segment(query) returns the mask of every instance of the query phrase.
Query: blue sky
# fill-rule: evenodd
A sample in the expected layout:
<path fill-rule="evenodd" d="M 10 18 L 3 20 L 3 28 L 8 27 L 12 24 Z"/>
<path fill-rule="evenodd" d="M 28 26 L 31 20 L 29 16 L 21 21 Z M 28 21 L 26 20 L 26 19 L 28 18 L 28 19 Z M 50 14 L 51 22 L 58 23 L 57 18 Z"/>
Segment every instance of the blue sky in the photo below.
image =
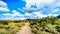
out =
<path fill-rule="evenodd" d="M 28 19 L 35 19 L 36 17 L 40 18 L 49 16 L 53 15 L 54 16 L 60 15 L 60 0 L 0 0 L 0 20 L 15 20 Z"/>

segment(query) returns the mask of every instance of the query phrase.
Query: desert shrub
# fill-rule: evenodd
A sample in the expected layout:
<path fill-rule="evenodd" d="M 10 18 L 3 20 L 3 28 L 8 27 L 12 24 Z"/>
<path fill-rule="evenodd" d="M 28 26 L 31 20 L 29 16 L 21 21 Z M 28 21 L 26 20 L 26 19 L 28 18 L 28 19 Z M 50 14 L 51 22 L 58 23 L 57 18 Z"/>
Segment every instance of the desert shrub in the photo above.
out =
<path fill-rule="evenodd" d="M 50 16 L 52 17 L 47 17 L 39 19 L 29 21 L 31 22 L 30 25 L 31 29 L 32 27 L 32 32 L 35 34 L 59 34 L 60 30 L 60 19 L 59 19 L 55 17 L 54 17 Z"/>
<path fill-rule="evenodd" d="M 19 23 L 14 23 L 14 21 L 6 21 L 8 20 L 4 21 L 5 20 L 1 21 L 0 22 L 0 34 L 16 34 L 16 32 L 17 32 L 22 28 L 20 27 L 24 26 L 24 22 L 22 22 L 16 21 Z"/>

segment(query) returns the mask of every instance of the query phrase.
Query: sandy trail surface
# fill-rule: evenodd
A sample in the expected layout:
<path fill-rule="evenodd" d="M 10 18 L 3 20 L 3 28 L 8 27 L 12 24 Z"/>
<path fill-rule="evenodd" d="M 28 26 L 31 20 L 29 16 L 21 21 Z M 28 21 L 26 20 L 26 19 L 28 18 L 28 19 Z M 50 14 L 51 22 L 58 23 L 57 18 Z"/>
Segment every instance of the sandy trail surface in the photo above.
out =
<path fill-rule="evenodd" d="M 29 25 L 29 23 L 25 23 L 25 27 L 24 25 L 19 32 L 16 33 L 18 34 L 32 34 L 31 29 Z"/>

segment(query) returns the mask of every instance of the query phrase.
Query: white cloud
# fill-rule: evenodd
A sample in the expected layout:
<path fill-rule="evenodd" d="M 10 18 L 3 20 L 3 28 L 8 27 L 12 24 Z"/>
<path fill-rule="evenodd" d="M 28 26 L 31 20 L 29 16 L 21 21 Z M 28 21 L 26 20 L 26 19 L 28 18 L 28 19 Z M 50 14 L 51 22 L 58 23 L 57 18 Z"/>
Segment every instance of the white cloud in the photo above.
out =
<path fill-rule="evenodd" d="M 53 3 L 55 3 L 59 0 L 24 0 L 26 3 L 26 7 L 24 8 L 23 6 L 23 9 L 30 10 L 36 10 L 44 7 L 45 6 L 51 6 L 55 4 Z M 31 8 L 32 5 L 36 5 L 38 7 L 36 8 Z"/>
<path fill-rule="evenodd" d="M 33 12 L 32 15 L 33 13 L 33 17 L 37 17 L 40 18 L 50 16 L 58 16 L 60 14 L 45 14 L 47 15 L 40 13 L 42 12 Z"/>
<path fill-rule="evenodd" d="M 5 13 L 7 14 L 1 14 L 4 16 L 11 16 L 11 14 L 9 13 Z"/>
<path fill-rule="evenodd" d="M 27 18 L 23 17 L 23 18 L 18 17 L 6 16 L 2 16 L 4 17 L 0 18 L 0 20 L 25 20 Z"/>
<path fill-rule="evenodd" d="M 12 11 L 13 14 L 9 13 L 4 14 L 2 15 L 9 16 L 23 16 L 25 15 L 21 14 L 15 10 Z"/>
<path fill-rule="evenodd" d="M 46 16 L 58 16 L 60 14 L 49 14 Z"/>
<path fill-rule="evenodd" d="M 37 11 L 38 12 L 33 12 L 33 14 L 40 15 L 41 15 L 41 12 Z"/>
<path fill-rule="evenodd" d="M 28 18 L 24 16 L 29 16 L 29 18 L 36 18 L 36 17 L 40 18 L 49 16 L 53 16 L 51 15 L 56 16 L 60 14 L 53 14 L 51 13 L 46 15 L 40 12 L 45 11 L 44 7 L 46 6 L 50 6 L 49 7 L 50 10 L 52 7 L 53 10 L 51 11 L 54 13 L 59 11 L 59 9 L 54 9 L 56 7 L 60 6 L 60 1 L 56 0 L 22 0 L 26 2 L 26 6 L 24 7 L 23 8 L 23 9 L 18 8 L 18 10 L 25 11 L 29 10 L 27 11 L 31 10 L 35 10 L 37 12 L 30 13 L 26 12 L 24 15 L 15 10 L 12 11 L 12 15 L 11 13 L 2 14 L 5 16 L 3 19 L 13 19 L 11 20 L 15 19 L 19 20 L 22 19 L 26 19 Z M 6 3 L 2 1 L 0 1 L 0 11 L 9 11 L 9 10 Z M 37 8 L 33 8 L 35 7 L 31 8 L 31 6 L 34 6 L 32 5 L 36 5 Z M 44 10 L 40 11 L 41 7 L 43 9 Z M 49 9 L 45 9 L 47 10 Z M 1 10 L 1 8 L 2 8 L 2 9 Z M 49 12 L 50 11 L 48 11 L 48 12 Z"/>
<path fill-rule="evenodd" d="M 2 11 L 9 12 L 10 10 L 6 8 L 2 7 L 0 7 L 0 11 Z"/>
<path fill-rule="evenodd" d="M 31 13 L 26 12 L 24 15 L 24 16 L 28 16 L 25 18 L 36 19 L 36 17 L 40 18 L 45 17 L 47 17 L 47 15 L 44 15 L 39 11 Z"/>
<path fill-rule="evenodd" d="M 53 13 L 58 12 L 60 10 L 58 9 L 53 9 Z"/>
<path fill-rule="evenodd" d="M 47 16 L 52 16 L 53 15 L 53 16 L 57 16 L 58 14 L 52 14 L 59 11 L 59 9 L 55 9 L 56 7 L 60 6 L 60 0 L 22 0 L 26 2 L 26 4 L 25 7 L 22 8 L 27 11 L 29 10 L 30 11 L 30 10 L 34 10 L 34 12 L 32 14 L 35 17 L 47 17 Z M 46 15 L 42 13 L 43 11 L 45 12 L 46 11 L 46 13 L 49 13 L 49 14 Z M 34 8 L 35 7 L 31 8 L 33 5 L 36 5 L 37 8 Z M 47 9 L 45 7 L 47 7 Z M 27 15 L 29 14 L 27 13 Z M 29 15 L 31 15 L 30 13 Z M 53 9 L 53 10 L 52 10 Z M 36 11 L 36 12 L 35 12 Z M 50 12 L 50 13 L 49 12 Z"/>
<path fill-rule="evenodd" d="M 24 12 L 24 10 L 20 8 L 17 9 Z"/>
<path fill-rule="evenodd" d="M 60 7 L 60 1 L 56 2 L 53 6 L 54 7 Z"/>
<path fill-rule="evenodd" d="M 32 13 L 34 17 L 42 18 L 43 17 L 47 17 L 47 15 L 43 15 L 40 10 L 40 12 L 38 11 L 36 11 L 38 12 L 34 12 Z"/>
<path fill-rule="evenodd" d="M 36 19 L 36 17 L 40 18 L 50 16 L 58 16 L 60 14 L 49 14 L 45 15 L 40 12 L 36 11 L 38 12 L 28 13 L 27 11 L 24 15 L 22 14 L 21 14 L 15 10 L 13 10 L 11 15 L 11 13 L 9 13 L 3 14 L 4 17 L 0 19 L 9 20 L 24 20 L 28 18 L 31 19 Z M 27 16 L 29 17 L 26 17 Z"/>
<path fill-rule="evenodd" d="M 50 5 L 54 3 L 56 0 L 40 0 L 40 4 L 46 5 Z"/>
<path fill-rule="evenodd" d="M 39 15 L 34 16 L 40 18 L 50 16 L 48 17 L 53 16 L 55 17 L 59 15 L 60 14 L 50 14 L 46 15 L 40 14 L 42 15 L 37 16 Z"/>
<path fill-rule="evenodd" d="M 11 15 L 11 13 L 2 14 L 2 16 L 6 16 L 2 19 L 9 20 L 22 20 L 26 19 L 23 14 L 21 14 L 15 10 L 13 10 Z"/>
<path fill-rule="evenodd" d="M 7 9 L 7 3 L 6 3 L 2 1 L 0 1 L 0 7 L 6 7 Z"/>
<path fill-rule="evenodd" d="M 10 11 L 7 6 L 7 3 L 6 3 L 2 1 L 0 1 L 0 11 L 10 12 L 8 11 Z"/>
<path fill-rule="evenodd" d="M 23 15 L 26 16 L 32 16 L 32 14 L 27 12 Z"/>
<path fill-rule="evenodd" d="M 13 10 L 12 13 L 13 13 L 12 16 L 24 16 L 15 10 Z"/>

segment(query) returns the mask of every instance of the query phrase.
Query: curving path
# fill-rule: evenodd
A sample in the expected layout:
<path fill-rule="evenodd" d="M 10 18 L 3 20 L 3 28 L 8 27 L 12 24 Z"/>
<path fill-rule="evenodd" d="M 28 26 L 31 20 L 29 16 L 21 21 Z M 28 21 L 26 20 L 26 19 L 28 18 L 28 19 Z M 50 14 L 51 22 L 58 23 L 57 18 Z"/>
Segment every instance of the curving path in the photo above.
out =
<path fill-rule="evenodd" d="M 29 23 L 25 23 L 25 27 L 24 25 L 19 32 L 16 33 L 18 34 L 32 34 L 31 29 L 29 26 Z"/>

